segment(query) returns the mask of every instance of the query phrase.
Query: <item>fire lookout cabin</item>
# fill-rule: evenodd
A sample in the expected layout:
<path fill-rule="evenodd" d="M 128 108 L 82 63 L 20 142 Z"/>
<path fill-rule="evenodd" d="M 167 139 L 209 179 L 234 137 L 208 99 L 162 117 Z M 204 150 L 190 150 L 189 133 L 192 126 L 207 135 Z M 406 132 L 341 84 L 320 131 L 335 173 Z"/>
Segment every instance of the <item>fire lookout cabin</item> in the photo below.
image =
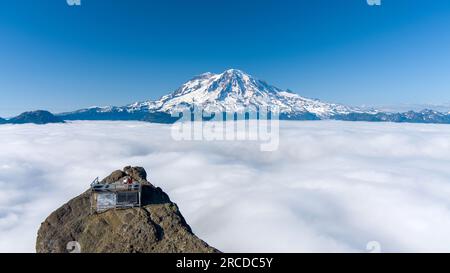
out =
<path fill-rule="evenodd" d="M 102 183 L 96 178 L 91 184 L 91 210 L 97 212 L 103 212 L 110 209 L 123 208 L 127 208 L 140 207 L 141 205 L 142 184 L 138 181 L 134 181 L 131 177 L 124 177 L 118 181 L 111 183 Z"/>

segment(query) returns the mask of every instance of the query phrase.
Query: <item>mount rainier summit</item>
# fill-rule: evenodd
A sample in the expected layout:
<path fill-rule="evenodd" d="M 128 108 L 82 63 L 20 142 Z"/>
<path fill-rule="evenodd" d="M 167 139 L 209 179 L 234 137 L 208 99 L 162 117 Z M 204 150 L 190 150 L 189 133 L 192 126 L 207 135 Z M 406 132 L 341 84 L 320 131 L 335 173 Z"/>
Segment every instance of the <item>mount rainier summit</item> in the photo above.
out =
<path fill-rule="evenodd" d="M 337 104 L 323 102 L 319 100 L 306 98 L 288 90 L 283 90 L 251 76 L 243 71 L 235 69 L 230 69 L 220 74 L 206 73 L 197 76 L 185 83 L 171 94 L 166 95 L 155 101 L 138 102 L 124 106 L 93 107 L 56 115 L 63 120 L 138 120 L 154 122 L 169 123 L 176 121 L 172 114 L 181 112 L 188 107 L 195 106 L 207 112 L 241 113 L 250 109 L 278 109 L 280 113 L 280 118 L 286 120 L 313 120 L 330 119 L 352 121 L 382 121 L 428 123 L 450 123 L 450 113 L 443 113 L 431 110 L 425 110 L 418 112 L 411 111 L 403 113 L 397 113 L 383 112 L 371 109 L 364 109 Z"/>

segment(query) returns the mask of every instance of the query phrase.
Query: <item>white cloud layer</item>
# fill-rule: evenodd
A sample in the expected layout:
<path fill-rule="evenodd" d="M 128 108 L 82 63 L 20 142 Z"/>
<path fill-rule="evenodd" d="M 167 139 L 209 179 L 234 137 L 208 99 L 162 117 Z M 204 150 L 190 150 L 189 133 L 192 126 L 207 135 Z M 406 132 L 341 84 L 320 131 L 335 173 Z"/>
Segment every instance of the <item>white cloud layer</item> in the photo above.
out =
<path fill-rule="evenodd" d="M 282 122 L 279 151 L 268 153 L 261 152 L 259 144 L 243 142 L 176 142 L 170 139 L 170 126 L 136 122 L 79 122 L 41 126 L 31 125 L 0 125 L 0 252 L 33 252 L 37 231 L 41 222 L 54 210 L 67 201 L 85 190 L 96 176 L 106 176 L 113 170 L 129 165 L 138 165 L 146 168 L 153 183 L 163 188 L 180 207 L 181 211 L 198 236 L 224 252 L 364 252 L 369 241 L 378 241 L 385 252 L 450 252 L 450 126 L 438 125 L 316 121 L 312 122 Z"/>

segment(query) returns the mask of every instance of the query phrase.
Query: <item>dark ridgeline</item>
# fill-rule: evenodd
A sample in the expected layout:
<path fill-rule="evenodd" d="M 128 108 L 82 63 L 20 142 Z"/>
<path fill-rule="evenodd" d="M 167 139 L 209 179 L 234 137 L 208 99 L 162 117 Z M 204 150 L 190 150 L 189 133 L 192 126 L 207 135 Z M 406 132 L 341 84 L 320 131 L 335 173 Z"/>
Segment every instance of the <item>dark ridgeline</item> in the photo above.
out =
<path fill-rule="evenodd" d="M 36 124 L 63 123 L 67 121 L 83 120 L 88 121 L 142 121 L 154 123 L 170 124 L 174 123 L 182 117 L 181 112 L 179 117 L 175 117 L 168 113 L 162 112 L 143 112 L 139 111 L 135 112 L 128 112 L 117 109 L 104 112 L 97 108 L 93 108 L 85 111 L 66 113 L 54 115 L 50 112 L 41 110 L 22 113 L 18 116 L 10 119 L 4 119 L 0 117 L 0 124 L 25 124 L 29 123 Z M 410 123 L 423 123 L 450 124 L 450 114 L 426 109 L 419 112 L 412 111 L 401 113 L 382 112 L 374 113 L 353 113 L 334 115 L 330 116 L 329 120 L 352 121 L 381 122 Z M 280 113 L 279 120 L 323 120 L 313 113 L 305 112 L 298 112 L 296 113 Z M 214 114 L 205 113 L 202 121 L 208 121 L 213 119 Z M 228 116 L 223 120 L 240 120 L 240 118 L 229 118 L 230 113 L 222 113 L 223 116 Z M 249 113 L 245 113 L 243 119 L 249 119 Z M 251 116 L 259 115 L 257 113 Z"/>
<path fill-rule="evenodd" d="M 411 123 L 425 123 L 446 124 L 450 124 L 450 114 L 444 113 L 426 109 L 425 110 L 418 112 L 411 111 L 403 113 L 390 113 L 382 112 L 374 114 L 364 113 L 351 113 L 344 115 L 338 115 L 330 118 L 337 120 L 350 121 L 358 121 L 381 122 Z"/>
<path fill-rule="evenodd" d="M 58 123 L 62 123 L 66 122 L 62 119 L 58 117 L 47 111 L 41 110 L 36 110 L 38 111 L 33 111 L 25 112 L 15 117 L 8 119 L 9 120 L 0 119 L 0 124 L 26 124 L 30 123 L 34 124 L 38 124 L 43 125 L 41 124 Z"/>

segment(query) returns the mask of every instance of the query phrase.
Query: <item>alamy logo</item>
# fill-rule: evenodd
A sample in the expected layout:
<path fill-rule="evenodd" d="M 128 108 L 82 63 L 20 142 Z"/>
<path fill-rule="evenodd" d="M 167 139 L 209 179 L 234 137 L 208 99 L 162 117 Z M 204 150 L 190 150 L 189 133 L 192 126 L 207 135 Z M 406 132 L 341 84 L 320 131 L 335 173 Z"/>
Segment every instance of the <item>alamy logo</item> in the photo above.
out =
<path fill-rule="evenodd" d="M 366 251 L 367 249 L 368 253 L 380 253 L 382 252 L 381 245 L 378 241 L 369 241 L 366 246 Z"/>
<path fill-rule="evenodd" d="M 70 6 L 81 6 L 81 0 L 66 0 L 67 4 Z"/>
<path fill-rule="evenodd" d="M 367 4 L 371 6 L 381 6 L 381 0 L 367 0 Z"/>
<path fill-rule="evenodd" d="M 81 253 L 81 246 L 79 242 L 75 241 L 71 241 L 67 243 L 66 248 L 69 253 Z"/>
<path fill-rule="evenodd" d="M 196 106 L 184 108 L 181 112 L 172 113 L 172 117 L 181 118 L 172 125 L 171 131 L 172 137 L 175 141 L 248 141 L 260 144 L 260 150 L 264 152 L 272 152 L 277 150 L 279 146 L 279 128 L 280 124 L 279 117 L 279 110 L 274 108 L 265 110 L 265 109 L 252 110 L 246 109 L 237 113 L 203 111 Z"/>

